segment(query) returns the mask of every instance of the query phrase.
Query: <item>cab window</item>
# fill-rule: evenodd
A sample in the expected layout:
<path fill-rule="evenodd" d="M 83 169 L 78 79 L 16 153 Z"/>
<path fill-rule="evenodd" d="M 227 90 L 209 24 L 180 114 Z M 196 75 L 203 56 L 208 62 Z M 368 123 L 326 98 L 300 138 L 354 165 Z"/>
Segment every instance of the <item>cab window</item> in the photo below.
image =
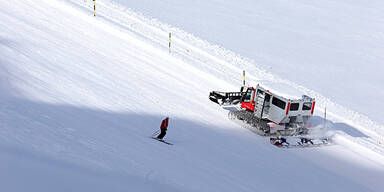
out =
<path fill-rule="evenodd" d="M 247 90 L 243 97 L 243 102 L 250 102 L 252 94 L 252 89 L 247 89 Z"/>
<path fill-rule="evenodd" d="M 273 97 L 272 102 L 272 104 L 282 109 L 285 109 L 286 104 L 287 103 L 275 97 Z"/>
<path fill-rule="evenodd" d="M 297 111 L 299 108 L 299 103 L 292 103 L 290 106 L 290 111 Z"/>
<path fill-rule="evenodd" d="M 307 102 L 303 103 L 302 111 L 303 110 L 311 110 L 312 106 L 312 103 L 310 102 Z"/>

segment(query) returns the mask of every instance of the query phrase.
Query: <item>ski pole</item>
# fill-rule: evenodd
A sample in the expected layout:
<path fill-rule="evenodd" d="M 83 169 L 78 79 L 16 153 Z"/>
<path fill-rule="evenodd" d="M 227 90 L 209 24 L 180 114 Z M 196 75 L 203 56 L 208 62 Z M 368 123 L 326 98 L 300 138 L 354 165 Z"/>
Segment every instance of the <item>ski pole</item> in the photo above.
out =
<path fill-rule="evenodd" d="M 158 134 L 160 130 L 158 130 L 152 134 L 152 138 L 153 137 Z"/>

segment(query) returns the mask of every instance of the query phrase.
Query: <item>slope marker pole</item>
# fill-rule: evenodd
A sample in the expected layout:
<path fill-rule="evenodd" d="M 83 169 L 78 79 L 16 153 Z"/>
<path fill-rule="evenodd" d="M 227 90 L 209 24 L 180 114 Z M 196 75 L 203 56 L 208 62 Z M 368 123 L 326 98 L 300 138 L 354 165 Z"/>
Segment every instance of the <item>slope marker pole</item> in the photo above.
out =
<path fill-rule="evenodd" d="M 245 70 L 243 70 L 243 85 L 245 88 Z"/>
<path fill-rule="evenodd" d="M 96 16 L 95 11 L 95 5 L 96 7 L 95 2 L 95 0 L 93 0 L 94 2 L 94 16 Z"/>
<path fill-rule="evenodd" d="M 323 129 L 326 130 L 326 108 L 325 106 L 324 113 L 324 122 Z"/>
<path fill-rule="evenodd" d="M 243 90 L 246 88 L 245 83 L 245 70 L 243 70 Z"/>
<path fill-rule="evenodd" d="M 171 52 L 171 31 L 169 34 L 169 45 L 168 48 L 170 54 Z"/>

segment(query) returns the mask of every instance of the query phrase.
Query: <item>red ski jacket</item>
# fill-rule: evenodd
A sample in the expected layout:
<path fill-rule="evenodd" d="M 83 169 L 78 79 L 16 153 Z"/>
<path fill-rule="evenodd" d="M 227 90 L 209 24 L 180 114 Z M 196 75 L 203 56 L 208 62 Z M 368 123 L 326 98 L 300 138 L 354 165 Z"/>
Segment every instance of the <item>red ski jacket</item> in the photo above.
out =
<path fill-rule="evenodd" d="M 168 118 L 167 118 L 163 120 L 161 125 L 160 128 L 161 129 L 163 130 L 164 128 L 166 130 L 168 126 Z"/>

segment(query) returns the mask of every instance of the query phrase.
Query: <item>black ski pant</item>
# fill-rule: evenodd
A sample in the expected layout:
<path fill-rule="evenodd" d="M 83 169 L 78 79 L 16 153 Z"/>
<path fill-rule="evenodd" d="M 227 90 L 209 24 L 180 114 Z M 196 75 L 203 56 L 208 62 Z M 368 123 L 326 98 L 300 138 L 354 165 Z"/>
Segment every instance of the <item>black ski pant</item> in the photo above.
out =
<path fill-rule="evenodd" d="M 163 138 L 166 134 L 166 129 L 161 129 L 161 133 L 156 137 L 159 139 L 163 139 Z"/>

